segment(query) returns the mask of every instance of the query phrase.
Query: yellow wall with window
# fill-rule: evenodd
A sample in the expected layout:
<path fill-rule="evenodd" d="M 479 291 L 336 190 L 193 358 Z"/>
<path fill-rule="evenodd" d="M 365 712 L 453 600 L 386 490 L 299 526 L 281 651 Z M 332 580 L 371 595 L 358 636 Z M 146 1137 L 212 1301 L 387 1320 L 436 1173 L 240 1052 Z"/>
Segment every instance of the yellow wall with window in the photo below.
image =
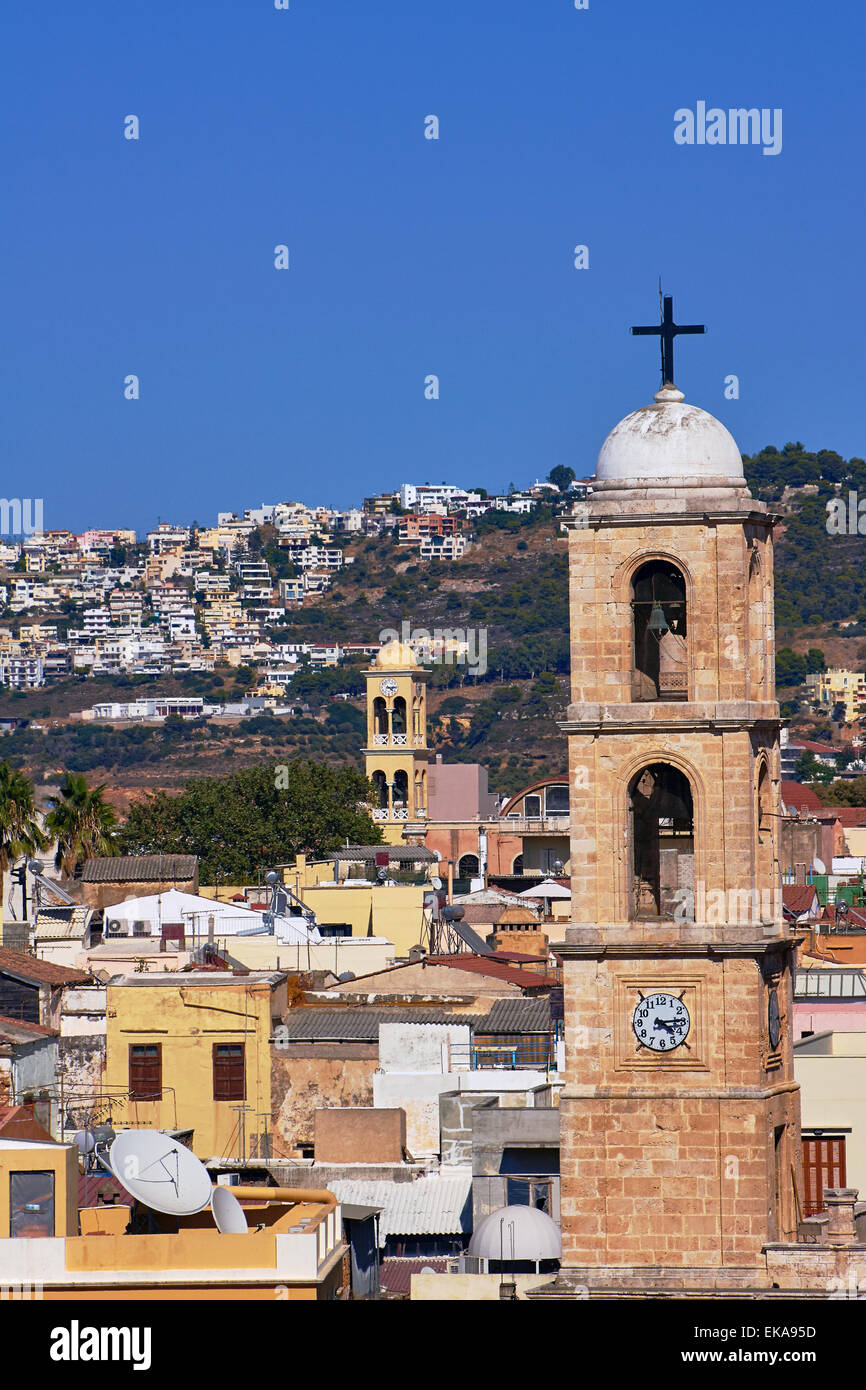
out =
<path fill-rule="evenodd" d="M 237 1104 L 248 1105 L 245 1121 L 245 1149 L 247 1158 L 263 1151 L 261 1145 L 271 1107 L 269 1038 L 286 1007 L 286 984 L 275 976 L 204 977 L 168 974 L 161 976 L 128 977 L 121 983 L 109 983 L 107 990 L 105 1092 L 112 1102 L 112 1122 L 116 1128 L 193 1129 L 193 1151 L 201 1158 L 222 1155 L 240 1157 Z M 130 1046 L 160 1046 L 161 1099 L 143 1100 L 130 1098 Z M 214 1045 L 244 1045 L 244 1099 L 214 1099 Z"/>

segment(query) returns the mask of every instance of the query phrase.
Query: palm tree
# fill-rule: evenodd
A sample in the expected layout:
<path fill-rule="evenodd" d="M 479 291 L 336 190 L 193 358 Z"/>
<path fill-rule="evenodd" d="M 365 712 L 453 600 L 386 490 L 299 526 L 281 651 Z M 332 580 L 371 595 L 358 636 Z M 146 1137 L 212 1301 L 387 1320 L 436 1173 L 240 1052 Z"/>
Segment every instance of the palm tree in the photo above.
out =
<path fill-rule="evenodd" d="M 29 856 L 46 847 L 49 842 L 39 825 L 30 781 L 18 770 L 3 761 L 0 765 L 0 914 L 2 914 L 3 892 L 3 877 L 21 854 Z"/>
<path fill-rule="evenodd" d="M 61 784 L 59 798 L 53 798 L 51 810 L 46 818 L 46 826 L 57 841 L 54 867 L 61 868 L 68 877 L 72 877 L 79 866 L 91 857 L 118 854 L 118 848 L 114 838 L 117 822 L 114 809 L 102 799 L 105 783 L 89 790 L 85 776 L 67 771 Z"/>

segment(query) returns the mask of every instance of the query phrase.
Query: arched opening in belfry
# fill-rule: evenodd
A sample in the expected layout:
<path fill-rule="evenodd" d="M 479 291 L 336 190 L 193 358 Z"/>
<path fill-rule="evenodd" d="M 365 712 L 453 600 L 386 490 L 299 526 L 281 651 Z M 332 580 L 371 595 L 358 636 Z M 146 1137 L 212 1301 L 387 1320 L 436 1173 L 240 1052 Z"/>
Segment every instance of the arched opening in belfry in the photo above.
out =
<path fill-rule="evenodd" d="M 393 794 L 394 804 L 404 807 L 408 805 L 408 776 L 405 770 L 399 770 L 395 773 L 394 780 L 394 790 Z"/>
<path fill-rule="evenodd" d="M 688 778 L 678 769 L 667 763 L 654 763 L 644 767 L 632 778 L 629 788 L 631 859 L 631 916 L 636 920 L 660 918 L 693 921 L 695 916 L 694 849 L 694 815 L 692 791 Z"/>
<path fill-rule="evenodd" d="M 381 697 L 376 697 L 373 702 L 373 732 L 377 735 L 387 735 L 388 731 L 388 719 L 386 701 Z"/>
<path fill-rule="evenodd" d="M 748 698 L 752 700 L 761 700 L 765 698 L 764 679 L 766 657 L 765 650 L 765 618 L 763 584 L 760 561 L 757 550 L 753 550 L 751 555 L 748 579 Z"/>
<path fill-rule="evenodd" d="M 757 886 L 760 891 L 769 894 L 770 890 L 775 887 L 774 875 L 772 789 L 770 774 L 767 762 L 762 759 L 759 766 L 756 795 L 757 863 L 756 861 Z"/>
<path fill-rule="evenodd" d="M 396 735 L 405 735 L 407 731 L 407 721 L 406 702 L 405 698 L 401 696 L 397 696 L 394 700 L 392 718 L 392 732 Z"/>
<path fill-rule="evenodd" d="M 632 579 L 633 648 L 632 697 L 633 701 L 684 700 L 688 699 L 688 663 L 686 587 L 684 575 L 669 561 L 653 560 L 641 566 Z"/>
<path fill-rule="evenodd" d="M 387 781 L 385 773 L 381 770 L 377 770 L 372 773 L 371 780 L 374 791 L 374 804 L 380 809 L 386 809 L 388 805 L 388 796 Z"/>

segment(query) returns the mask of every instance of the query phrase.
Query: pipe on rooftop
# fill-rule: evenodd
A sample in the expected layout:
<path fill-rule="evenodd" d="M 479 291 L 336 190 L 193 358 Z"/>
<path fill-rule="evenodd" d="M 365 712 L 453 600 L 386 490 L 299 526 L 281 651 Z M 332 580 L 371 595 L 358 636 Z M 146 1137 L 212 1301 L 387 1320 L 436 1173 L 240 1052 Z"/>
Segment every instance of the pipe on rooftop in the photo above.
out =
<path fill-rule="evenodd" d="M 302 1202 L 324 1204 L 331 1208 L 336 1207 L 338 1200 L 335 1194 L 327 1190 L 298 1189 L 282 1187 L 265 1187 L 254 1185 L 232 1185 L 228 1190 L 239 1199 L 266 1201 L 278 1201 L 298 1203 Z"/>

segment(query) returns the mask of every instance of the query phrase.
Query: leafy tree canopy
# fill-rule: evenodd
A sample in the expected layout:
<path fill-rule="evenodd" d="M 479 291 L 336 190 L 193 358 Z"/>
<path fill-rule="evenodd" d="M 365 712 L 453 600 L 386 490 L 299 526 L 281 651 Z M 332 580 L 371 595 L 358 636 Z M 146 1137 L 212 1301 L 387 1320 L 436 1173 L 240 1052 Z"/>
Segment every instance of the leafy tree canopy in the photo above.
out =
<path fill-rule="evenodd" d="M 382 831 L 361 806 L 371 795 L 365 776 L 356 769 L 298 760 L 283 765 L 261 764 L 223 778 L 203 778 L 188 782 L 180 796 L 159 792 L 134 805 L 119 835 L 121 852 L 129 854 L 177 853 L 198 855 L 201 884 L 242 883 L 255 880 L 258 869 L 291 861 L 297 853 L 323 857 L 346 842 L 380 844 Z"/>

